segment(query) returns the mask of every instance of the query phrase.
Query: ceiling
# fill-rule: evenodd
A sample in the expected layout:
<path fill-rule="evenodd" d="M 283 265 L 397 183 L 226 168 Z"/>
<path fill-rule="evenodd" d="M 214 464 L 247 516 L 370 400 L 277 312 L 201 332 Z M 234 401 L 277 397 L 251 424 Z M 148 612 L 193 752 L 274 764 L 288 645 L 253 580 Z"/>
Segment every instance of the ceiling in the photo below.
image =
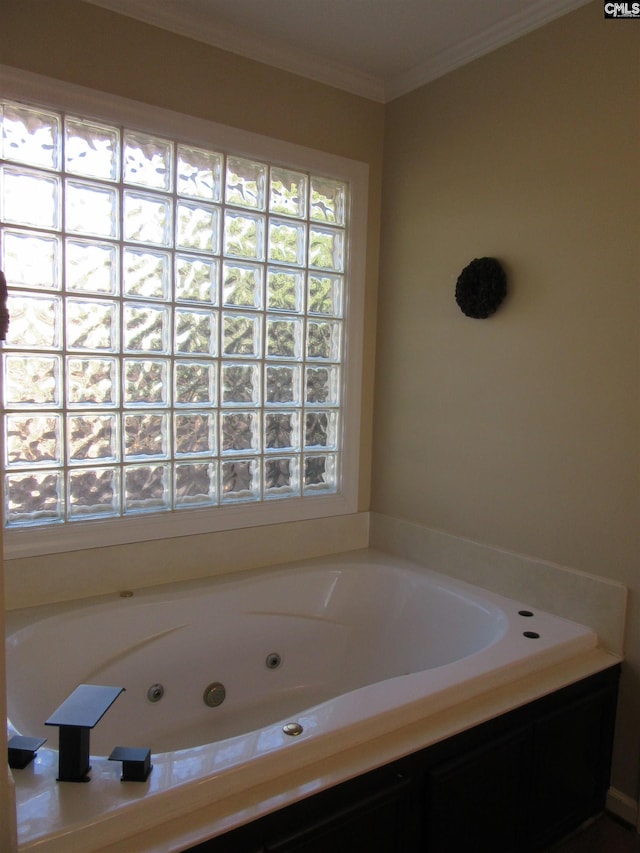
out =
<path fill-rule="evenodd" d="M 84 0 L 97 5 L 210 44 L 377 101 L 386 102 L 440 76 L 580 6 L 588 0 Z"/>

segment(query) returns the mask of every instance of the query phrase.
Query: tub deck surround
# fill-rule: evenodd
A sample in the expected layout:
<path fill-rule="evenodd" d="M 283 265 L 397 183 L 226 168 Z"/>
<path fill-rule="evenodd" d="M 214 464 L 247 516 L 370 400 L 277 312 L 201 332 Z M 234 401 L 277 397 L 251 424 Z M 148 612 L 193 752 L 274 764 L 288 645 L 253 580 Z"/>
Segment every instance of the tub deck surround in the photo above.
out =
<path fill-rule="evenodd" d="M 131 598 L 101 597 L 81 603 L 9 612 L 7 648 L 10 730 L 36 736 L 44 719 L 78 683 L 121 683 L 127 690 L 92 734 L 91 783 L 56 783 L 57 751 L 47 742 L 27 769 L 15 772 L 20 851 L 108 851 L 126 843 L 128 851 L 177 851 L 488 719 L 614 664 L 619 658 L 601 649 L 594 631 L 380 553 L 366 551 L 206 583 L 200 582 L 140 591 Z M 120 782 L 120 767 L 107 758 L 115 745 L 151 748 L 153 771 L 145 783 Z M 202 692 L 214 680 L 225 684 L 227 699 L 217 708 L 206 707 Z M 161 682 L 166 694 L 158 704 L 147 700 L 147 688 Z M 65 660 L 66 675 L 45 671 L 52 659 Z M 303 733 L 293 738 L 282 731 L 286 722 L 300 723 Z M 281 665 L 271 669 L 265 663 L 272 652 L 281 655 Z"/>
<path fill-rule="evenodd" d="M 623 655 L 628 592 L 625 586 L 617 581 L 538 558 L 506 550 L 401 519 L 371 512 L 370 547 L 408 560 L 455 578 L 466 581 L 508 597 L 526 601 L 531 605 L 592 627 L 598 634 L 601 645 L 615 654 Z"/>

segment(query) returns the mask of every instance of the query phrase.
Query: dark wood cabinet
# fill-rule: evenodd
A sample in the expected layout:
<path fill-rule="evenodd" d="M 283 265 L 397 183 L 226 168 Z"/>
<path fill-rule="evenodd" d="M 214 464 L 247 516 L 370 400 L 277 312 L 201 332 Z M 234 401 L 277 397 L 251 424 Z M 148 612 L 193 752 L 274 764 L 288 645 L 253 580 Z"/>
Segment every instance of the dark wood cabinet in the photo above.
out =
<path fill-rule="evenodd" d="M 314 822 L 284 835 L 280 838 L 267 841 L 264 850 L 268 853 L 349 853 L 365 849 L 369 853 L 388 853 L 392 850 L 415 850 L 415 830 L 417 826 L 412 806 L 413 783 L 410 778 L 394 773 L 395 778 L 383 783 L 378 790 L 372 791 L 332 812 L 322 815 Z"/>
<path fill-rule="evenodd" d="M 415 850 L 422 820 L 421 805 L 417 798 L 419 788 L 411 777 L 396 770 L 393 766 L 384 767 L 300 801 L 280 811 L 224 835 L 201 844 L 190 850 L 205 853 L 351 853 L 361 849 L 371 853 L 386 853 L 396 850 L 406 853 Z"/>
<path fill-rule="evenodd" d="M 528 800 L 529 806 L 525 831 L 535 842 L 534 850 L 563 835 L 586 820 L 599 809 L 604 808 L 609 780 L 613 728 L 615 715 L 615 702 L 608 689 L 605 687 L 565 703 L 560 707 L 534 720 L 532 731 L 531 790 Z"/>
<path fill-rule="evenodd" d="M 245 826 L 192 848 L 200 853 L 349 853 L 360 849 L 378 853 L 537 853 L 603 809 L 608 787 L 619 670 L 618 665 L 444 741 L 303 800 Z"/>
<path fill-rule="evenodd" d="M 442 853 L 458 853 L 464 851 L 495 853 L 515 853 L 519 850 L 522 821 L 523 798 L 526 794 L 526 783 L 522 775 L 527 764 L 531 738 L 527 729 L 519 729 L 512 733 L 492 739 L 463 755 L 444 761 L 425 773 L 427 850 Z"/>

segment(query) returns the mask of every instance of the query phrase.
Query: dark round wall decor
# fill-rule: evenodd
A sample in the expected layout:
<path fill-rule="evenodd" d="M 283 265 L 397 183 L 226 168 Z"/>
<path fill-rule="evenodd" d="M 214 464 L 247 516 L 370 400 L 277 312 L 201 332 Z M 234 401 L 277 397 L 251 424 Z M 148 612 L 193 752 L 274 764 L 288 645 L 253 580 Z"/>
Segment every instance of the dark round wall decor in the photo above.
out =
<path fill-rule="evenodd" d="M 455 294 L 456 302 L 465 315 L 472 318 L 484 319 L 492 315 L 498 308 L 502 302 L 507 292 L 507 282 L 506 275 L 499 261 L 491 256 L 472 260 L 462 271 L 457 281 Z"/>

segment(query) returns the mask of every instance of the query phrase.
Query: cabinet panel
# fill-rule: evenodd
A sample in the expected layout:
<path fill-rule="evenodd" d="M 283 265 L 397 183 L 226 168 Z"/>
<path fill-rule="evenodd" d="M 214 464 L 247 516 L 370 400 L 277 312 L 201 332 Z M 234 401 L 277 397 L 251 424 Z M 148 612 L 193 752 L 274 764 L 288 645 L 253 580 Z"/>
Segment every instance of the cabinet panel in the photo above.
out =
<path fill-rule="evenodd" d="M 547 837 L 553 837 L 574 826 L 604 807 L 608 780 L 608 766 L 610 730 L 609 720 L 613 712 L 611 692 L 601 691 L 575 701 L 537 720 L 533 727 L 532 783 L 528 829 L 532 838 L 539 836 L 541 842 Z"/>
<path fill-rule="evenodd" d="M 511 853 L 519 849 L 519 833 L 523 795 L 523 767 L 526 763 L 530 740 L 527 730 L 521 730 L 491 741 L 461 757 L 441 764 L 427 773 L 427 842 L 425 850 L 429 853 L 460 853 L 467 850 L 476 853 Z"/>
<path fill-rule="evenodd" d="M 389 786 L 334 812 L 323 816 L 301 830 L 267 842 L 265 849 L 268 853 L 350 853 L 357 850 L 365 850 L 369 853 L 410 853 L 417 850 L 414 828 L 415 822 L 412 801 L 412 784 L 409 778 L 398 776 Z"/>

